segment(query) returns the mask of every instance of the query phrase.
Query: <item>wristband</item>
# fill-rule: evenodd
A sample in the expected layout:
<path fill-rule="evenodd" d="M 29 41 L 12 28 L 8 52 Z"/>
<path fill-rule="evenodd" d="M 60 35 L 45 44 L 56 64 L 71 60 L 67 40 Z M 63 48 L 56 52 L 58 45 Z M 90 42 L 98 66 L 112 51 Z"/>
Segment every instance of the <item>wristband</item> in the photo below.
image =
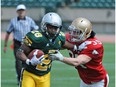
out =
<path fill-rule="evenodd" d="M 28 59 L 26 59 L 26 64 L 29 65 L 30 65 L 30 60 Z"/>

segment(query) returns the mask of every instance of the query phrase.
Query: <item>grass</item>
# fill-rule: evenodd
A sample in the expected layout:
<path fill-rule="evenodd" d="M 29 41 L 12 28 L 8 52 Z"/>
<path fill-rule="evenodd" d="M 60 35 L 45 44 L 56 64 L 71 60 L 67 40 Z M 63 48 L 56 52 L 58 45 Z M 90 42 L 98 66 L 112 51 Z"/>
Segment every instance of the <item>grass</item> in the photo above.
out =
<path fill-rule="evenodd" d="M 75 68 L 71 66 L 67 65 L 57 61 L 54 61 L 52 65 L 54 66 L 52 66 L 51 75 L 51 87 L 79 87 L 80 80 L 77 72 Z M 17 84 L 15 69 L 15 67 L 14 62 L 15 62 L 13 54 L 13 49 L 12 51 L 9 47 L 6 54 L 2 52 L 3 48 L 3 42 L 2 40 L 1 49 L 1 87 L 18 87 Z M 103 60 L 103 64 L 105 67 L 109 75 L 110 79 L 109 87 L 115 87 L 115 44 L 105 43 L 104 42 L 105 52 L 104 58 Z M 60 51 L 66 56 L 68 56 L 68 52 L 65 50 L 66 51 Z M 9 41 L 8 45 L 9 45 L 12 43 Z"/>

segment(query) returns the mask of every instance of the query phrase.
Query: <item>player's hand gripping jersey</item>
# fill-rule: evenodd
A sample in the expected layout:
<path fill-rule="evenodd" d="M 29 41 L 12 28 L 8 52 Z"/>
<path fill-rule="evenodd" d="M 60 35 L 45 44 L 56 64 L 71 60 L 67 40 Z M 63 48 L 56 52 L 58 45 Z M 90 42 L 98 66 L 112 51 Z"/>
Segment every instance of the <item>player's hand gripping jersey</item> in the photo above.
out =
<path fill-rule="evenodd" d="M 106 75 L 106 71 L 103 66 L 102 63 L 103 54 L 104 50 L 102 43 L 98 40 L 97 39 L 95 36 L 94 38 L 90 38 L 86 40 L 82 43 L 76 44 L 79 46 L 84 45 L 82 44 L 86 45 L 84 49 L 80 51 L 77 51 L 76 53 L 70 50 L 70 53 L 73 55 L 70 57 L 77 57 L 75 56 L 83 54 L 88 56 L 92 58 L 88 63 L 84 64 L 81 65 L 76 67 L 76 69 L 77 69 L 82 80 L 87 84 L 91 84 L 92 82 L 96 82 L 102 80 Z M 71 43 L 69 40 L 70 36 L 69 34 L 66 34 L 66 40 Z"/>
<path fill-rule="evenodd" d="M 44 35 L 40 32 L 38 31 L 33 31 L 31 32 L 30 32 L 25 36 L 24 43 L 29 47 L 32 49 L 39 49 L 43 51 L 45 53 L 43 54 L 48 54 L 49 50 L 56 50 L 60 49 L 63 44 L 64 46 L 65 41 L 65 37 L 64 33 L 60 32 L 59 36 L 56 38 L 54 42 L 52 42 L 52 39 L 49 39 Z M 51 63 L 52 61 L 47 58 L 41 62 L 43 63 L 36 65 L 38 66 L 27 65 L 27 63 L 25 69 L 28 71 L 37 75 L 44 75 L 48 73 L 49 71 L 50 73 L 51 67 Z"/>

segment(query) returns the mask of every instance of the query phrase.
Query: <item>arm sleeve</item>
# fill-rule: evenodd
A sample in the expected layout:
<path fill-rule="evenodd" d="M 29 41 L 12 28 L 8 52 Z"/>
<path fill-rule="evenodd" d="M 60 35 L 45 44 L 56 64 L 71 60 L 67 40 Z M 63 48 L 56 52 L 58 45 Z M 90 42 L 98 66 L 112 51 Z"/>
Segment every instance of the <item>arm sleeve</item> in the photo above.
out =
<path fill-rule="evenodd" d="M 12 32 L 14 28 L 13 25 L 13 21 L 11 20 L 9 25 L 6 31 L 7 33 L 11 33 Z"/>
<path fill-rule="evenodd" d="M 31 22 L 31 30 L 38 30 L 39 29 L 39 25 L 38 27 L 32 19 Z"/>
<path fill-rule="evenodd" d="M 30 32 L 28 33 L 27 33 L 23 41 L 23 43 L 29 47 L 33 46 L 32 45 L 32 41 L 30 37 L 28 36 L 32 33 Z"/>
<path fill-rule="evenodd" d="M 42 36 L 42 34 L 37 31 L 30 31 L 32 32 L 28 32 L 25 37 L 23 43 L 25 43 L 29 48 L 34 49 L 32 48 L 37 48 L 38 47 L 40 42 L 42 42 L 41 38 Z M 41 36 L 39 37 L 40 36 L 37 37 L 35 33 L 37 33 Z"/>

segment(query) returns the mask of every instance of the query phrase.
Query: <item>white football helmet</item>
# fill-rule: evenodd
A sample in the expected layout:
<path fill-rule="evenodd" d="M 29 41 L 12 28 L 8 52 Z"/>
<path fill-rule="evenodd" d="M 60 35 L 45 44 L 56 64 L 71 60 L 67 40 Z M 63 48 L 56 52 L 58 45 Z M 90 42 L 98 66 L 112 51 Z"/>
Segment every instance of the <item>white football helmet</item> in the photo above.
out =
<path fill-rule="evenodd" d="M 45 14 L 42 20 L 41 24 L 41 28 L 42 32 L 45 32 L 46 34 L 47 35 L 51 38 L 55 36 L 56 37 L 59 33 L 61 29 L 62 25 L 62 21 L 60 17 L 57 13 L 52 12 L 48 12 L 50 13 Z M 47 26 L 48 25 L 52 26 L 57 30 L 54 32 L 49 32 Z"/>
<path fill-rule="evenodd" d="M 70 30 L 69 33 L 71 37 L 70 40 L 73 42 L 83 41 L 87 39 L 89 37 L 90 37 L 92 29 L 92 25 L 90 21 L 85 18 L 78 18 L 76 19 L 75 19 L 69 27 L 68 29 Z"/>

